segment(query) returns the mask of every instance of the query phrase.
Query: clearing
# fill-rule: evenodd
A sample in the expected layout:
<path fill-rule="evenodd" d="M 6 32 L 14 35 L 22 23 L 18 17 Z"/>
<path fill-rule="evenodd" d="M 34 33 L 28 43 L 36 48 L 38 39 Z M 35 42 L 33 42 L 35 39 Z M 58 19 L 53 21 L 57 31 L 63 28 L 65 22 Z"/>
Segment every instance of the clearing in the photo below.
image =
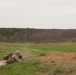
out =
<path fill-rule="evenodd" d="M 76 43 L 74 42 L 75 43 L 70 42 L 70 43 L 68 42 L 66 43 L 48 43 L 44 44 L 40 43 L 42 44 L 25 43 L 0 43 L 0 58 L 1 60 L 3 56 L 9 53 L 13 52 L 17 49 L 19 49 L 21 51 L 24 58 L 24 60 L 23 61 L 19 63 L 15 63 L 7 65 L 8 66 L 2 67 L 0 69 L 0 75 L 76 75 Z"/>

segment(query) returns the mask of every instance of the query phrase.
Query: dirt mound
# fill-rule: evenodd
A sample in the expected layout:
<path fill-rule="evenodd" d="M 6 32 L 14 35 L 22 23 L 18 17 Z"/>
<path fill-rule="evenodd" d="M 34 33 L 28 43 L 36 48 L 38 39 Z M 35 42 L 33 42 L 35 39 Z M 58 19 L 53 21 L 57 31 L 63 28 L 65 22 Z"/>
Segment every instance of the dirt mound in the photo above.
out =
<path fill-rule="evenodd" d="M 40 58 L 41 62 L 45 63 L 54 62 L 58 63 L 65 62 L 76 62 L 76 53 L 66 53 L 62 54 L 52 54 L 49 56 L 42 56 L 38 58 L 39 60 Z"/>

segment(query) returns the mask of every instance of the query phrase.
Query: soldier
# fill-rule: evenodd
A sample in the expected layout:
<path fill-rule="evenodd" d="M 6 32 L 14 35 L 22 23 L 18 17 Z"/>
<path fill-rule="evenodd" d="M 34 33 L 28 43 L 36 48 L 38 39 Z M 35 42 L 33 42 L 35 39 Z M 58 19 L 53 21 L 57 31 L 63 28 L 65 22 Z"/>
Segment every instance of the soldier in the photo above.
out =
<path fill-rule="evenodd" d="M 7 60 L 7 63 L 17 62 L 21 62 L 22 58 L 21 52 L 18 50 L 17 50 L 13 53 L 11 53 L 7 55 L 3 58 L 3 60 Z"/>

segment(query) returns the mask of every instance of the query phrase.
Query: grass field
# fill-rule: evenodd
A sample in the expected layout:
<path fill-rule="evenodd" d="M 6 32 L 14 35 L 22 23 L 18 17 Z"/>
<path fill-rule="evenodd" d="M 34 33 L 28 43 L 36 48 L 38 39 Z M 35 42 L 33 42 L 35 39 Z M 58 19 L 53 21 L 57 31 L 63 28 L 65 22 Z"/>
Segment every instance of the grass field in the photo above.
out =
<path fill-rule="evenodd" d="M 75 72 L 70 73 L 70 70 L 67 68 L 60 65 L 56 65 L 56 63 L 52 61 L 52 63 L 46 64 L 41 63 L 41 61 L 37 59 L 30 60 L 26 60 L 27 59 L 31 57 L 37 57 L 44 56 L 48 56 L 53 53 L 75 53 L 76 51 L 76 43 L 74 42 L 75 43 L 69 42 L 65 42 L 67 43 L 48 43 L 42 44 L 41 42 L 41 44 L 25 43 L 0 43 L 0 59 L 4 58 L 2 57 L 9 53 L 13 52 L 18 49 L 19 50 L 20 50 L 23 56 L 24 59 L 25 57 L 25 60 L 23 61 L 19 63 L 13 63 L 8 65 L 4 67 L 1 67 L 0 70 L 0 75 L 75 75 L 76 73 L 76 68 L 74 68 L 74 70 Z M 72 68 L 76 65 L 70 64 L 74 66 L 72 66 L 68 68 Z"/>

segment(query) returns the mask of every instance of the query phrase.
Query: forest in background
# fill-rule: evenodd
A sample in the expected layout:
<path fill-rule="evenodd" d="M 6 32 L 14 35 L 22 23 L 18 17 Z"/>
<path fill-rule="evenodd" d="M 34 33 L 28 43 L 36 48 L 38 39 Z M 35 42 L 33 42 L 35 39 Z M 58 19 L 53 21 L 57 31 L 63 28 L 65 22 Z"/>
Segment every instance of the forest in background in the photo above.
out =
<path fill-rule="evenodd" d="M 23 28 L 0 28 L 0 42 L 17 42 L 24 43 L 28 42 L 41 43 L 56 42 L 76 42 L 76 29 L 40 29 L 26 28 L 27 29 Z"/>

